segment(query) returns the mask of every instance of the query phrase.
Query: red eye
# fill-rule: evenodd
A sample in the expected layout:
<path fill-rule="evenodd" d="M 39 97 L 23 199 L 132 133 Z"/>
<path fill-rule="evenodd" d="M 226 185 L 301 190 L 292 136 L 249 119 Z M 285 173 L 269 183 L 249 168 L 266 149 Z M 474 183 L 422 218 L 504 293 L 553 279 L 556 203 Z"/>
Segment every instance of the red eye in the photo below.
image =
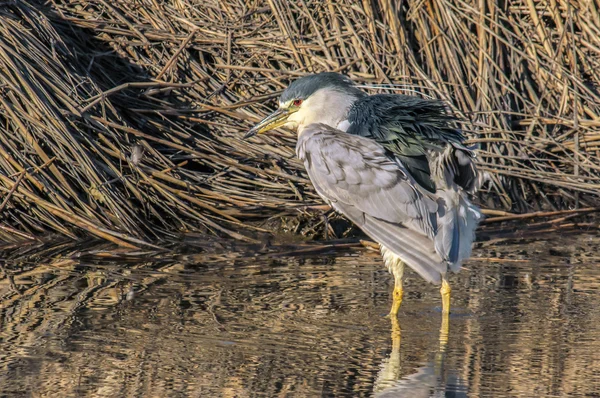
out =
<path fill-rule="evenodd" d="M 298 107 L 302 104 L 303 100 L 301 99 L 297 99 L 293 101 L 293 105 L 297 107 Z"/>

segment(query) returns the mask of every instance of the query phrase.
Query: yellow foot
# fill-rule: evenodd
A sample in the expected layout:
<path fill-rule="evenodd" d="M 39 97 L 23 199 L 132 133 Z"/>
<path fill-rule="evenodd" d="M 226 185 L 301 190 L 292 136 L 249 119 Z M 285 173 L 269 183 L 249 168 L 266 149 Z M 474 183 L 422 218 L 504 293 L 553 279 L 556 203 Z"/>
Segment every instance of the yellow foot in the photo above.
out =
<path fill-rule="evenodd" d="M 442 279 L 442 286 L 440 290 L 442 297 L 442 310 L 443 314 L 449 314 L 450 310 L 450 298 L 451 288 L 449 284 L 446 279 Z"/>
<path fill-rule="evenodd" d="M 403 296 L 403 290 L 402 286 L 395 286 L 393 293 L 393 301 L 391 309 L 389 313 L 390 317 L 396 317 L 402 302 Z"/>

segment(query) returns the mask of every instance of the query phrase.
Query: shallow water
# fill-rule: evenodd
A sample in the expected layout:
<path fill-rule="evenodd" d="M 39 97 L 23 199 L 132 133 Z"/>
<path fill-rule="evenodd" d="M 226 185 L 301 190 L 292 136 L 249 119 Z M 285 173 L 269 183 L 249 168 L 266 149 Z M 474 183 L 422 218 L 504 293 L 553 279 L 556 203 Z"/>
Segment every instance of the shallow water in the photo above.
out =
<path fill-rule="evenodd" d="M 452 277 L 453 295 L 447 342 L 443 338 L 438 288 L 425 284 L 411 272 L 397 326 L 384 316 L 389 309 L 392 281 L 376 253 L 346 250 L 330 255 L 291 257 L 224 258 L 192 257 L 148 260 L 90 258 L 39 260 L 37 264 L 6 262 L 0 285 L 0 396 L 103 397 L 352 397 L 359 396 L 418 397 L 440 396 L 505 397 L 600 396 L 600 260 L 598 236 L 578 235 L 522 243 L 492 242 L 480 243 L 466 269 Z"/>

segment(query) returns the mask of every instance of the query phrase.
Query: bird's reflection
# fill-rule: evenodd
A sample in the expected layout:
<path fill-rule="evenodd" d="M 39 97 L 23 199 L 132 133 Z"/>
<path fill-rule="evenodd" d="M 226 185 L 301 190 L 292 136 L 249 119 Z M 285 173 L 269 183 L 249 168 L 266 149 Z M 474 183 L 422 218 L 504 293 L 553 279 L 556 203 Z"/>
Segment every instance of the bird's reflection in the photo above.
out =
<path fill-rule="evenodd" d="M 444 361 L 448 343 L 449 329 L 449 319 L 448 314 L 443 314 L 439 337 L 439 347 L 434 361 L 430 361 L 421 367 L 417 368 L 415 372 L 409 375 L 402 376 L 401 343 L 401 328 L 397 317 L 391 317 L 391 328 L 392 348 L 389 357 L 383 362 L 374 387 L 374 395 L 379 398 L 386 397 L 413 397 L 418 398 L 423 397 L 442 396 L 446 395 L 446 382 L 444 368 Z M 455 392 L 451 395 L 457 397 L 467 397 L 466 393 Z M 405 350 L 411 347 L 404 347 Z"/>

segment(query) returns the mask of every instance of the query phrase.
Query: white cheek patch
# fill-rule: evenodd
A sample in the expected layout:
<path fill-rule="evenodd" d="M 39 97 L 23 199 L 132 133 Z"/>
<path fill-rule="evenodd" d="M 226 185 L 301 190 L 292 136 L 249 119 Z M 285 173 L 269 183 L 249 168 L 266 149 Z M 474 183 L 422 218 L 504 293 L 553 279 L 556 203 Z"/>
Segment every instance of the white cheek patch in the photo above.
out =
<path fill-rule="evenodd" d="M 286 127 L 294 128 L 301 124 L 304 119 L 303 112 L 301 108 L 300 110 L 293 113 L 289 116 L 287 120 Z"/>

